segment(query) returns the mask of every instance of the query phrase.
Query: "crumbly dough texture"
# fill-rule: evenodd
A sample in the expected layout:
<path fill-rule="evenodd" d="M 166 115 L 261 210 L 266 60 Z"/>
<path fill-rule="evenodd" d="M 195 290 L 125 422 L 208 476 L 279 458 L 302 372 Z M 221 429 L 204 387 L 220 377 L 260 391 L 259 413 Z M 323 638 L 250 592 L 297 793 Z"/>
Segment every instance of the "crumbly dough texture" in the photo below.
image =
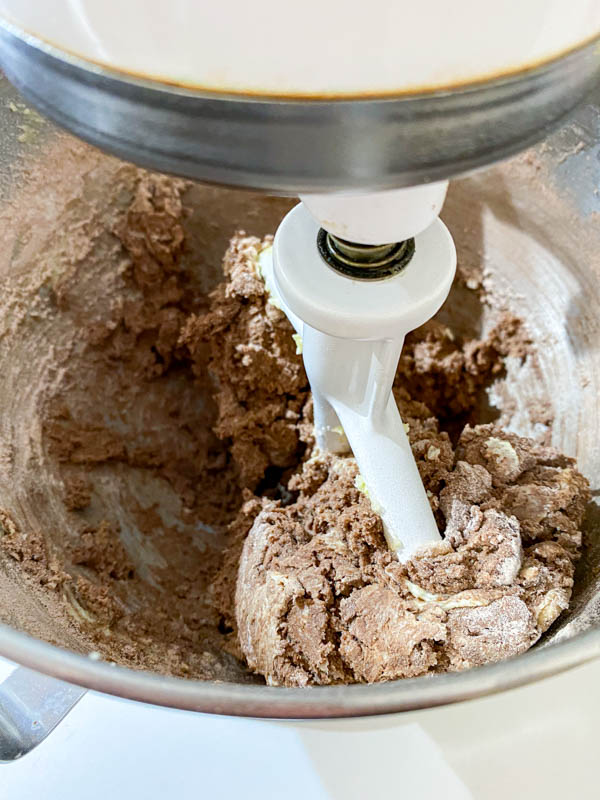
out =
<path fill-rule="evenodd" d="M 432 672 L 462 669 L 504 659 L 526 651 L 569 605 L 575 562 L 581 539 L 579 528 L 587 498 L 586 481 L 559 454 L 485 425 L 465 429 L 454 455 L 450 449 L 439 471 L 443 471 L 440 510 L 444 520 L 444 541 L 426 548 L 404 566 L 398 563 L 386 547 L 380 520 L 356 485 L 357 468 L 353 458 L 312 457 L 291 484 L 300 494 L 293 504 L 264 503 L 244 543 L 237 582 L 235 608 L 241 648 L 250 666 L 275 685 L 388 680 Z M 502 442 L 522 457 L 513 471 L 489 455 L 489 441 Z M 473 462 L 464 459 L 468 451 Z"/>
<path fill-rule="evenodd" d="M 214 585 L 225 614 L 236 630 L 238 646 L 251 669 L 263 675 L 269 684 L 294 686 L 348 682 L 371 682 L 462 669 L 511 657 L 527 650 L 568 606 L 581 540 L 581 525 L 589 488 L 572 461 L 552 449 L 495 428 L 492 424 L 464 427 L 455 448 L 426 404 L 412 399 L 406 386 L 417 385 L 420 398 L 439 408 L 446 402 L 453 414 L 468 410 L 485 381 L 501 370 L 501 351 L 524 352 L 526 340 L 514 319 L 505 319 L 484 342 L 471 342 L 460 350 L 449 331 L 433 321 L 409 339 L 394 389 L 422 478 L 444 535 L 443 542 L 424 549 L 406 565 L 400 565 L 386 547 L 381 522 L 358 484 L 354 458 L 315 454 L 309 433 L 309 410 L 304 375 L 293 345 L 291 327 L 279 309 L 270 302 L 255 266 L 261 243 L 256 239 L 234 240 L 225 264 L 227 280 L 212 297 L 212 311 L 201 321 L 189 321 L 187 333 L 213 340 L 211 364 L 218 376 L 219 434 L 233 437 L 232 453 L 246 459 L 239 471 L 247 488 L 254 488 L 268 465 L 291 466 L 303 440 L 308 443 L 302 467 L 286 480 L 286 495 L 275 498 L 249 496 L 234 527 L 228 563 Z M 273 428 L 281 431 L 282 448 L 273 447 Z M 239 559 L 234 597 L 232 576 Z"/>
<path fill-rule="evenodd" d="M 356 484 L 356 466 L 351 458 L 326 459 L 314 453 L 311 394 L 289 322 L 269 297 L 256 267 L 258 253 L 271 239 L 237 234 L 225 245 L 237 225 L 264 234 L 274 229 L 290 202 L 197 186 L 123 165 L 79 143 L 53 149 L 41 175 L 54 200 L 20 199 L 18 212 L 27 214 L 39 244 L 4 248 L 20 259 L 3 292 L 2 335 L 7 411 L 0 443 L 0 472 L 5 490 L 0 511 L 0 620 L 40 638 L 129 667 L 204 680 L 293 684 L 380 680 L 470 666 L 519 653 L 535 641 L 569 603 L 587 486 L 569 458 L 485 425 L 485 390 L 503 371 L 505 357 L 524 358 L 532 346 L 520 321 L 505 315 L 483 339 L 468 338 L 434 320 L 408 336 L 393 387 L 444 542 L 401 567 L 385 548 L 379 519 Z"/>
<path fill-rule="evenodd" d="M 260 249 L 271 242 L 269 237 L 263 242 L 256 237 L 235 236 L 222 262 L 226 280 L 211 294 L 211 308 L 207 314 L 190 316 L 180 338 L 195 359 L 206 342 L 210 348 L 210 369 L 218 381 L 218 416 L 214 430 L 220 438 L 231 440 L 230 452 L 238 467 L 240 487 L 255 489 L 269 469 L 295 468 L 301 456 L 302 418 L 309 395 L 308 383 L 301 358 L 297 356 L 291 328 L 281 310 L 270 301 L 256 265 Z"/>

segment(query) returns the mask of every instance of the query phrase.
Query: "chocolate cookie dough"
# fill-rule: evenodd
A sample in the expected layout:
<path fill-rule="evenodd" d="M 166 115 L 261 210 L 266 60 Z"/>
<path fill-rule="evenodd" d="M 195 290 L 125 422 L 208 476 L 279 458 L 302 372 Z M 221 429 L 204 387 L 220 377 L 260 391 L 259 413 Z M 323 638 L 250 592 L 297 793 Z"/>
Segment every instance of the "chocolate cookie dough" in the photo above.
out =
<path fill-rule="evenodd" d="M 183 338 L 191 346 L 201 338 L 211 342 L 211 365 L 219 380 L 217 433 L 231 436 L 242 483 L 252 489 L 273 465 L 281 469 L 279 495 L 246 502 L 237 544 L 217 585 L 247 664 L 275 686 L 379 681 L 471 667 L 517 655 L 530 647 L 568 605 L 581 543 L 580 527 L 589 493 L 586 480 L 576 471 L 573 461 L 546 447 L 488 425 L 465 426 L 455 447 L 426 403 L 429 399 L 437 410 L 457 414 L 469 409 L 484 382 L 501 369 L 501 352 L 523 353 L 527 342 L 516 319 L 506 318 L 483 343 L 472 341 L 459 349 L 450 331 L 434 321 L 409 337 L 398 372 L 395 391 L 419 468 L 444 538 L 402 566 L 387 549 L 380 520 L 364 493 L 354 459 L 317 453 L 307 432 L 309 412 L 306 382 L 288 321 L 266 293 L 257 266 L 258 251 L 269 241 L 235 239 L 225 260 L 226 282 L 213 294 L 211 311 L 202 319 L 189 319 Z M 297 458 L 302 441 L 308 443 L 301 468 L 290 477 L 285 471 Z M 233 607 L 229 602 L 238 556 L 239 562 Z M 419 401 L 405 387 L 416 387 Z"/>
<path fill-rule="evenodd" d="M 249 665 L 275 686 L 387 680 L 480 665 L 516 655 L 528 649 L 568 605 L 580 539 L 579 529 L 587 496 L 586 483 L 569 462 L 554 452 L 486 425 L 465 429 L 454 453 L 442 463 L 440 503 L 444 541 L 424 549 L 410 562 L 400 565 L 386 547 L 380 520 L 357 486 L 357 469 L 353 459 L 316 456 L 304 464 L 302 472 L 290 483 L 300 496 L 289 506 L 267 501 L 256 517 L 245 542 L 240 563 L 235 602 L 240 645 Z"/>
<path fill-rule="evenodd" d="M 139 170 L 73 141 L 51 145 L 35 181 L 16 181 L 10 225 L 4 226 L 0 335 L 3 423 L 0 433 L 0 621 L 59 646 L 131 668 L 203 680 L 296 684 L 379 680 L 464 667 L 518 653 L 535 641 L 569 602 L 587 487 L 569 459 L 492 426 L 499 413 L 512 422 L 499 388 L 515 387 L 515 375 L 531 375 L 536 363 L 535 345 L 518 319 L 500 313 L 458 279 L 442 316 L 407 337 L 394 389 L 444 542 L 402 568 L 385 549 L 379 518 L 370 505 L 351 457 L 332 459 L 314 452 L 310 390 L 290 324 L 266 293 L 255 262 L 291 201 L 191 184 Z M 551 437 L 552 413 L 549 405 L 539 430 Z M 544 388 L 522 393 L 523 402 L 548 397 Z M 487 403 L 492 385 L 498 409 Z M 233 233 L 243 227 L 258 235 Z"/>

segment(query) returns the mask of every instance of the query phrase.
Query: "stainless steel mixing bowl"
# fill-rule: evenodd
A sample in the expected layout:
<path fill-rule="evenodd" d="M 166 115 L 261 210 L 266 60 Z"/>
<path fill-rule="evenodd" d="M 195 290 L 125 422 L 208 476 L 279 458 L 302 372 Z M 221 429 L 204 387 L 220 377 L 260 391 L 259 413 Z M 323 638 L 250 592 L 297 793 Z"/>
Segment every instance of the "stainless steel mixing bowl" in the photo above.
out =
<path fill-rule="evenodd" d="M 535 363 L 508 363 L 508 378 L 495 391 L 509 424 L 524 434 L 538 434 L 543 425 L 531 409 L 544 405 L 548 418 L 553 417 L 552 442 L 574 456 L 596 491 L 600 481 L 600 228 L 598 224 L 600 173 L 600 108 L 592 101 L 567 126 L 533 150 L 490 170 L 454 182 L 442 216 L 454 234 L 462 267 L 483 268 L 483 282 L 497 303 L 505 303 L 529 324 L 539 348 Z M 594 504 L 586 521 L 586 547 L 571 608 L 532 651 L 509 661 L 464 672 L 381 684 L 292 689 L 184 680 L 111 666 L 71 651 L 67 635 L 60 641 L 43 606 L 29 600 L 4 559 L 0 559 L 0 585 L 15 601 L 0 610 L 0 654 L 45 676 L 139 701 L 204 712 L 277 718 L 308 718 L 382 714 L 451 703 L 496 692 L 538 680 L 600 656 L 600 631 L 597 627 L 600 604 L 600 541 Z M 70 153 L 76 147 L 72 139 L 26 109 L 7 81 L 0 82 L 0 232 L 2 239 L 0 274 L 4 294 L 18 292 L 24 278 L 15 267 L 24 248 L 41 263 L 51 257 L 46 240 L 37 238 L 39 217 L 29 219 L 26 236 L 14 210 L 21 196 L 46 198 L 53 177 L 40 168 L 50 151 Z M 47 341 L 44 315 L 38 313 L 35 324 L 39 361 L 27 364 L 19 349 L 21 340 L 8 332 L 0 340 L 0 367 L 4 382 L 0 436 L 0 507 L 10 507 L 18 522 L 26 515 L 28 491 L 48 496 L 45 516 L 25 520 L 51 537 L 57 524 L 53 518 L 52 487 L 16 482 L 9 458 L 16 428 L 26 432 L 29 451 L 21 455 L 25 467 L 37 456 L 35 408 L 28 386 L 14 382 L 6 389 L 9 361 L 23 359 L 22 371 L 54 368 L 52 342 Z M 0 686 L 0 729 L 4 723 L 5 758 L 32 747 L 31 714 L 44 701 L 49 728 L 78 697 L 78 692 L 44 678 L 38 686 L 28 672 L 25 683 L 33 687 L 26 698 L 20 680 Z M 198 187 L 198 192 L 211 192 L 211 202 L 225 202 L 231 205 L 232 226 L 242 223 L 274 224 L 273 202 L 248 193 Z M 485 323 L 485 307 L 465 304 L 460 286 L 443 312 L 472 330 Z M 61 210 L 40 200 L 45 225 Z M 88 290 L 101 293 L 102 274 L 90 274 Z M 23 294 L 19 313 L 28 314 L 27 297 Z M 229 231 L 217 231 L 218 246 Z M 53 639 L 53 645 L 31 635 Z"/>

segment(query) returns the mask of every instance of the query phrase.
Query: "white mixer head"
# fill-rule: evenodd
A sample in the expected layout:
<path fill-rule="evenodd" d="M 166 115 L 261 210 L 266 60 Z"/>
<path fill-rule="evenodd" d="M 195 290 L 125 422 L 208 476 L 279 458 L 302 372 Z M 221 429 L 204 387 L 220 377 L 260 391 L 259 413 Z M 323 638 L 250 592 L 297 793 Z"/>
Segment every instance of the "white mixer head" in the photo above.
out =
<path fill-rule="evenodd" d="M 29 32 L 84 58 L 144 77 L 213 91 L 312 97 L 395 95 L 467 84 L 530 67 L 558 55 L 592 38 L 600 29 L 600 4 L 595 0 L 503 0 L 499 3 L 479 0 L 421 0 L 369 0 L 306 0 L 300 4 L 271 0 L 203 2 L 196 0 L 172 0 L 166 6 L 163 0 L 54 0 L 51 4 L 37 0 L 0 0 L 0 13 Z"/>
<path fill-rule="evenodd" d="M 577 105 L 600 77 L 596 45 L 600 35 L 600 4 L 595 0 L 454 0 L 428 0 L 424 2 L 377 0 L 306 0 L 301 5 L 267 0 L 206 2 L 187 0 L 55 0 L 50 4 L 33 0 L 0 0 L 0 66 L 31 103 L 64 127 L 105 150 L 146 167 L 215 183 L 259 188 L 285 194 L 384 190 L 442 180 L 511 155 L 539 140 Z"/>
<path fill-rule="evenodd" d="M 404 241 L 422 232 L 437 219 L 444 202 L 448 185 L 447 180 L 409 188 L 359 194 L 303 194 L 299 197 L 320 226 L 331 234 L 353 242 L 371 245 L 379 245 Z"/>

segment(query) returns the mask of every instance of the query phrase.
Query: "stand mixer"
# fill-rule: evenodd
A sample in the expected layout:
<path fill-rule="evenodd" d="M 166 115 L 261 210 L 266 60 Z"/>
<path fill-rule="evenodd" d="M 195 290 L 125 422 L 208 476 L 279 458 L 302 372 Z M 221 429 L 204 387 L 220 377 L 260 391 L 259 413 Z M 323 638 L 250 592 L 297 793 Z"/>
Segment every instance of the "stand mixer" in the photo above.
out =
<path fill-rule="evenodd" d="M 530 2 L 520 9 L 505 6 L 492 25 L 480 17 L 490 10 L 467 1 L 445 12 L 442 3 L 416 8 L 330 4 L 285 17 L 271 1 L 250 11 L 232 3 L 201 11 L 192 3 L 179 3 L 166 15 L 142 3 L 65 2 L 51 18 L 33 4 L 4 1 L 4 15 L 69 52 L 145 78 L 159 74 L 163 85 L 83 72 L 73 56 L 63 61 L 3 31 L 6 73 L 41 110 L 83 137 L 135 162 L 190 177 L 302 195 L 304 206 L 294 210 L 276 233 L 274 268 L 266 267 L 274 291 L 304 342 L 304 359 L 313 392 L 318 447 L 336 452 L 341 448 L 340 425 L 359 465 L 372 505 L 380 511 L 389 546 L 404 560 L 439 534 L 390 391 L 405 334 L 437 313 L 454 278 L 456 255 L 446 228 L 437 220 L 448 184 L 435 181 L 506 156 L 541 136 L 581 99 L 600 70 L 593 45 L 581 46 L 600 26 L 600 12 L 584 0 L 577 6 Z M 250 44 L 259 33 L 277 46 L 265 49 L 247 65 Z M 518 78 L 490 78 L 490 74 L 508 73 L 544 61 Z M 192 46 L 188 30 L 202 31 L 207 39 Z M 351 40 L 361 47 L 361 59 L 349 57 Z M 371 190 L 413 185 L 417 188 L 369 194 Z M 410 32 L 398 47 L 395 36 L 399 26 Z M 573 50 L 558 66 L 549 56 Z M 314 13 L 321 21 L 316 31 L 305 23 Z M 151 44 L 160 42 L 160 61 Z M 185 85 L 170 89 L 166 81 Z M 382 99 L 355 99 L 368 94 Z"/>
<path fill-rule="evenodd" d="M 506 3 L 499 14 L 480 3 L 403 5 L 392 11 L 384 0 L 365 8 L 361 3 L 305 6 L 292 20 L 268 0 L 249 9 L 230 3 L 206 10 L 191 2 L 176 3 L 166 18 L 159 13 L 160 3 L 58 2 L 51 18 L 34 3 L 2 1 L 1 66 L 27 99 L 55 121 L 103 149 L 145 166 L 201 180 L 299 196 L 302 201 L 282 222 L 271 250 L 262 252 L 259 266 L 274 301 L 280 304 L 296 330 L 314 396 L 316 436 L 320 449 L 342 453 L 350 444 L 374 508 L 381 514 L 388 543 L 402 561 L 439 535 L 390 389 L 405 335 L 432 317 L 447 298 L 456 268 L 456 252 L 449 232 L 438 218 L 451 177 L 511 155 L 545 136 L 581 101 L 600 76 L 600 11 L 592 1 Z M 259 51 L 250 45 L 262 37 Z"/>

